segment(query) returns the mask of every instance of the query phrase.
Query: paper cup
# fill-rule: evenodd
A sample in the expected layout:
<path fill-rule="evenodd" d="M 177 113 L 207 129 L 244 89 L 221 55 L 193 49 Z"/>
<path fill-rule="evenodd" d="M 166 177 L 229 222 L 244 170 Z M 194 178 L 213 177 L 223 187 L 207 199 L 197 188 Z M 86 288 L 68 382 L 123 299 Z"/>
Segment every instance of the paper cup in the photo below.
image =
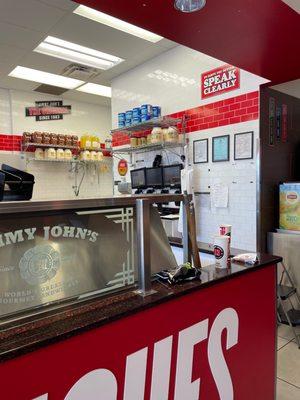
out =
<path fill-rule="evenodd" d="M 222 235 L 231 236 L 232 225 L 226 225 L 222 224 L 221 226 L 220 224 L 219 231 L 219 235 Z"/>
<path fill-rule="evenodd" d="M 230 237 L 225 235 L 219 235 L 214 237 L 214 245 L 213 245 L 215 260 L 216 265 L 220 268 L 224 268 L 224 269 L 228 267 L 229 253 L 229 245 Z"/>
<path fill-rule="evenodd" d="M 224 235 L 229 237 L 228 248 L 228 263 L 230 260 L 230 253 L 231 239 L 231 235 L 232 225 L 221 224 L 219 228 L 219 235 L 223 236 Z"/>

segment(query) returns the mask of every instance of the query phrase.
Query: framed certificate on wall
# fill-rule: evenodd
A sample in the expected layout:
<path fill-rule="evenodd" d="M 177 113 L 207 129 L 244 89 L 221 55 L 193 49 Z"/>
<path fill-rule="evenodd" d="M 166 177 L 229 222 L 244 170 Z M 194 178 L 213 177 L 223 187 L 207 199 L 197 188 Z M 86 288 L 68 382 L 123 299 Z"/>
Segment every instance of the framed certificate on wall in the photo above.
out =
<path fill-rule="evenodd" d="M 207 163 L 208 161 L 208 139 L 204 139 L 200 140 L 197 140 L 193 141 L 193 160 L 194 164 Z"/>
<path fill-rule="evenodd" d="M 234 135 L 234 160 L 240 160 L 253 159 L 253 153 L 254 135 L 253 131 L 248 132 L 238 133 Z"/>
<path fill-rule="evenodd" d="M 229 161 L 230 159 L 230 136 L 228 135 L 222 135 L 224 136 L 213 137 L 212 140 L 212 162 L 218 162 Z"/>

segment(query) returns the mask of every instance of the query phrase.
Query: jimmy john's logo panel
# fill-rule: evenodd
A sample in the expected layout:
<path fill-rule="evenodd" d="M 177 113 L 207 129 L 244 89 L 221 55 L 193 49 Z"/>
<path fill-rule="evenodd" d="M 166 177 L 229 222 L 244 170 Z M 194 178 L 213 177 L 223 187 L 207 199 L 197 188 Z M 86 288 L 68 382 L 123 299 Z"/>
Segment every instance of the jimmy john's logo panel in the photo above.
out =
<path fill-rule="evenodd" d="M 64 115 L 71 114 L 71 105 L 63 105 L 63 101 L 58 100 L 56 101 L 39 101 L 35 102 L 35 107 L 25 107 L 25 117 L 35 117 L 37 122 L 38 121 L 61 120 L 62 120 Z"/>
<path fill-rule="evenodd" d="M 240 88 L 240 69 L 236 67 L 230 65 L 226 65 L 216 69 L 206 72 L 201 75 L 201 98 L 204 99 L 238 89 Z"/>
<path fill-rule="evenodd" d="M 101 210 L 94 214 L 79 215 L 75 213 L 56 216 L 34 217 L 29 218 L 1 219 L 0 246 L 0 313 L 2 317 L 12 313 L 54 301 L 76 296 L 97 290 L 107 290 L 134 282 L 133 267 L 134 262 L 133 251 L 133 209 L 129 208 L 119 209 Z M 114 243 L 118 243 L 118 252 L 114 251 Z"/>

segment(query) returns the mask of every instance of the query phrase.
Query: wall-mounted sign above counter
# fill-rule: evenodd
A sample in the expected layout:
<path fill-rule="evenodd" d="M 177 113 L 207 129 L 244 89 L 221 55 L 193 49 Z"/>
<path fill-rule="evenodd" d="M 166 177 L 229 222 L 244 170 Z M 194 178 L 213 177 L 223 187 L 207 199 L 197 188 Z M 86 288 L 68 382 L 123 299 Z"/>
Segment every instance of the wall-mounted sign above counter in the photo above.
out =
<path fill-rule="evenodd" d="M 71 105 L 63 105 L 63 101 L 59 100 L 55 101 L 35 101 L 35 107 L 25 107 L 25 117 L 35 117 L 37 122 L 38 121 L 61 120 L 62 120 L 64 115 L 71 114 Z"/>
<path fill-rule="evenodd" d="M 229 65 L 225 65 L 218 68 L 206 72 L 201 75 L 201 98 L 204 99 L 221 94 L 240 88 L 240 69 L 236 67 Z"/>

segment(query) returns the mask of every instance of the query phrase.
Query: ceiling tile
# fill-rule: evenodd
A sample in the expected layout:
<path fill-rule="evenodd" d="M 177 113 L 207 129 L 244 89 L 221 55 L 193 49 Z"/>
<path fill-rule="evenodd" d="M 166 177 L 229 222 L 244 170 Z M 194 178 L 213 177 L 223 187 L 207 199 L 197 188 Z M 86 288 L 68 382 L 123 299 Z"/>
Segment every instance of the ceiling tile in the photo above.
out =
<path fill-rule="evenodd" d="M 300 98 L 300 79 L 299 79 L 292 81 L 277 85 L 276 85 L 272 87 L 271 88 L 279 91 L 294 97 Z"/>
<path fill-rule="evenodd" d="M 38 45 L 44 38 L 44 34 L 32 30 L 1 22 L 0 23 L 0 44 L 15 46 L 24 49 L 32 50 L 32 48 Z"/>
<path fill-rule="evenodd" d="M 40 2 L 53 7 L 56 7 L 63 10 L 70 10 L 72 11 L 78 7 L 78 4 L 70 0 L 37 0 Z"/>
<path fill-rule="evenodd" d="M 36 0 L 0 0 L 0 21 L 13 24 L 18 26 L 36 30 L 43 32 L 46 32 L 52 28 L 66 13 L 66 11 L 47 5 Z"/>
<path fill-rule="evenodd" d="M 0 43 L 0 58 L 1 62 L 18 64 L 17 63 L 27 54 L 27 50 L 19 48 L 14 46 L 10 46 L 3 44 Z"/>

